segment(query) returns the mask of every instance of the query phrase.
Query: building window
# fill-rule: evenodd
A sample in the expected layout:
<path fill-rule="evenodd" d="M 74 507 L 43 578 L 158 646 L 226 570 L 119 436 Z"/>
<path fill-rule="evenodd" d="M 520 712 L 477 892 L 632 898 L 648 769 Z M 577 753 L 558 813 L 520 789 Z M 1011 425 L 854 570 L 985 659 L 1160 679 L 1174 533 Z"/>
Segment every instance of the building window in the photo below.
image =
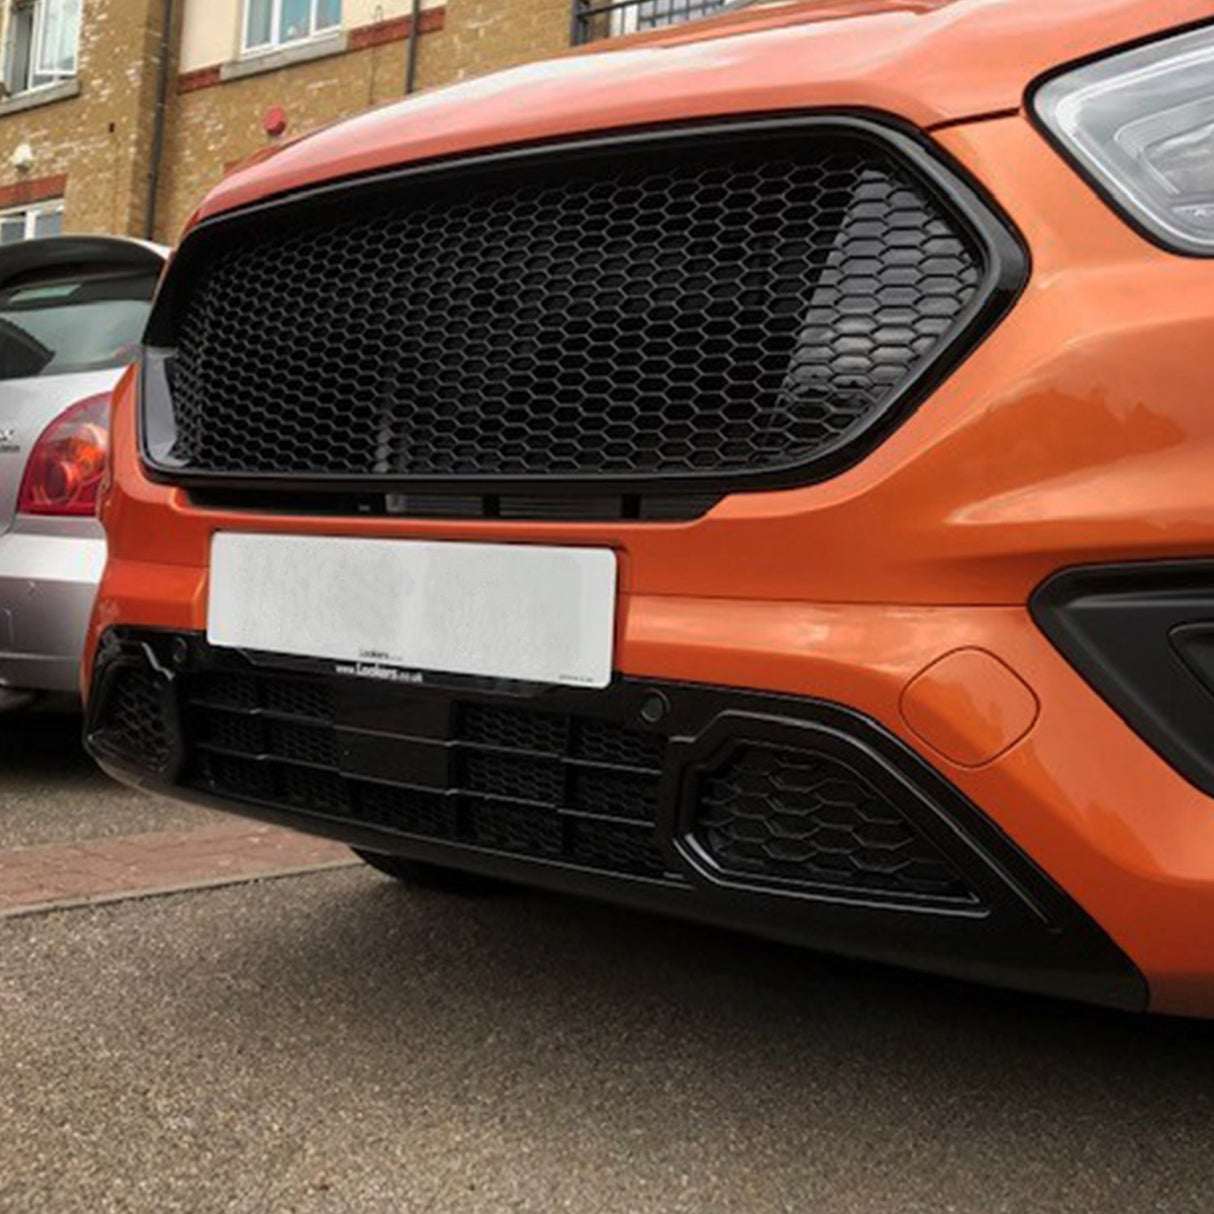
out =
<path fill-rule="evenodd" d="M 62 232 L 64 205 L 61 199 L 17 209 L 0 211 L 0 246 L 9 245 L 24 240 L 57 236 Z"/>
<path fill-rule="evenodd" d="M 68 81 L 76 75 L 82 0 L 13 0 L 8 13 L 5 84 L 9 94 L 15 94 Z"/>
<path fill-rule="evenodd" d="M 640 0 L 617 9 L 614 16 L 615 33 L 620 34 L 647 30 L 708 16 L 723 8 L 730 0 Z"/>
<path fill-rule="evenodd" d="M 573 0 L 574 18 L 574 40 L 576 44 L 658 28 L 713 15 L 726 9 L 734 0 Z"/>
<path fill-rule="evenodd" d="M 244 30 L 244 51 L 249 52 L 269 50 L 288 44 L 311 38 L 338 28 L 341 22 L 341 0 L 246 0 L 246 16 Z"/>

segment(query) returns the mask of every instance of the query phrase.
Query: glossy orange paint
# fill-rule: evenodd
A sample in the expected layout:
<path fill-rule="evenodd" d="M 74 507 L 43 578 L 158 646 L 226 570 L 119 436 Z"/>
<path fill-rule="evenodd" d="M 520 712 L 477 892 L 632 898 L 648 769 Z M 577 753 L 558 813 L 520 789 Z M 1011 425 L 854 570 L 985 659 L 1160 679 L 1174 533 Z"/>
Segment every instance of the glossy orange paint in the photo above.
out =
<path fill-rule="evenodd" d="M 1040 704 L 1030 688 L 1007 665 L 985 650 L 970 647 L 954 650 L 934 662 L 905 686 L 900 703 L 903 719 L 916 736 L 945 759 L 958 766 L 976 768 L 994 761 L 1028 734 L 1040 714 Z"/>
<path fill-rule="evenodd" d="M 118 389 L 114 414 L 114 482 L 102 508 L 112 547 L 90 634 L 90 656 L 103 630 L 115 624 L 204 629 L 209 538 L 218 529 L 610 545 L 622 556 L 618 667 L 627 674 L 817 696 L 857 708 L 903 738 L 976 803 L 1104 927 L 1147 977 L 1155 1010 L 1214 1015 L 1214 803 L 1165 764 L 1072 669 L 1031 621 L 1025 603 L 1046 576 L 1073 563 L 1214 554 L 1214 410 L 1204 352 L 1214 347 L 1214 264 L 1164 253 L 1136 233 L 1083 183 L 1023 115 L 1024 90 L 1037 74 L 1070 59 L 1177 24 L 1214 18 L 1214 0 L 1029 0 L 878 3 L 874 1 L 764 9 L 444 91 L 308 138 L 225 182 L 201 208 L 205 215 L 322 180 L 482 148 L 707 116 L 864 107 L 934 131 L 937 146 L 984 186 L 1015 223 L 1033 260 L 1032 280 L 1008 317 L 916 413 L 860 465 L 820 486 L 731 496 L 701 520 L 678 524 L 566 524 L 316 519 L 206 511 L 143 476 L 135 450 L 133 377 Z M 903 714 L 908 686 L 958 649 L 983 650 L 1035 701 L 1036 711 L 987 755 L 924 738 Z M 950 670 L 952 695 L 983 702 L 981 661 Z"/>
<path fill-rule="evenodd" d="M 502 148 L 639 126 L 821 108 L 873 110 L 893 114 L 921 128 L 1019 109 L 1027 86 L 1039 75 L 1062 63 L 1189 22 L 1214 18 L 1214 0 L 961 0 L 910 3 L 905 0 L 856 0 L 846 3 L 807 0 L 785 7 L 748 9 L 722 18 L 592 46 L 549 62 L 532 64 L 390 104 L 306 137 L 218 186 L 201 208 L 204 216 L 314 183 L 490 148 Z"/>

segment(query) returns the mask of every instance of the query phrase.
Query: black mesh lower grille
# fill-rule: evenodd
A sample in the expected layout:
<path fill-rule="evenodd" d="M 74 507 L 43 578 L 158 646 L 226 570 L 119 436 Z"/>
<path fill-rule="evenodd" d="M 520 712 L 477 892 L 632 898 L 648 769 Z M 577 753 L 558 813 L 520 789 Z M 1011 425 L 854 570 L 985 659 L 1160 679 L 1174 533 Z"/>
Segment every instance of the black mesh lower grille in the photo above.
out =
<path fill-rule="evenodd" d="M 750 478 L 836 461 L 963 336 L 995 293 L 993 249 L 981 234 L 996 221 L 962 219 L 956 199 L 963 188 L 903 137 L 862 121 L 822 119 L 790 134 L 786 127 L 669 139 L 562 161 L 558 150 L 538 155 L 535 167 L 504 175 L 469 166 L 466 177 L 363 184 L 340 197 L 287 201 L 263 214 L 223 218 L 192 233 L 175 265 L 153 322 L 154 343 L 166 360 L 146 395 L 158 417 L 153 461 L 186 480 L 238 476 L 245 491 L 269 474 L 317 489 L 357 492 L 360 483 L 390 486 L 383 509 L 450 515 L 461 488 L 473 514 L 542 516 L 560 481 L 599 484 L 602 494 L 573 507 L 596 517 L 650 517 L 642 499 L 612 495 L 621 486 L 659 497 L 664 483 L 688 493 L 697 482 L 727 490 Z"/>
<path fill-rule="evenodd" d="M 170 726 L 166 716 L 166 701 L 163 682 L 148 667 L 131 665 L 116 671 L 107 696 L 107 714 L 101 738 L 105 745 L 120 753 L 138 755 L 141 765 L 157 770 L 168 761 L 171 750 Z"/>
<path fill-rule="evenodd" d="M 466 703 L 457 707 L 449 737 L 401 734 L 382 738 L 384 747 L 416 748 L 423 756 L 413 785 L 379 783 L 343 750 L 343 729 L 337 724 L 332 684 L 320 679 L 208 674 L 179 680 L 190 743 L 185 782 L 217 795 L 269 802 L 412 835 L 660 878 L 666 868 L 656 834 L 657 786 L 664 760 L 664 740 L 636 734 L 619 725 L 533 710 L 525 706 Z"/>
<path fill-rule="evenodd" d="M 605 689 L 491 687 L 482 681 L 435 679 L 424 683 L 359 679 L 282 657 L 272 667 L 210 645 L 201 634 L 114 627 L 100 639 L 86 711 L 86 744 L 110 773 L 152 791 L 212 804 L 343 840 L 357 848 L 692 918 L 829 950 L 1142 1009 L 1146 990 L 1135 970 L 1091 920 L 987 819 L 926 763 L 875 723 L 837 704 L 722 687 L 618 677 Z"/>
<path fill-rule="evenodd" d="M 183 670 L 170 682 L 143 666 L 119 665 L 102 700 L 94 737 L 142 766 L 160 767 L 172 753 L 183 755 L 178 783 L 223 799 L 257 803 L 412 837 L 617 873 L 686 882 L 691 853 L 727 879 L 885 902 L 971 908 L 981 899 L 913 792 L 883 776 L 862 748 L 838 744 L 815 750 L 812 733 L 797 730 L 795 743 L 780 746 L 748 736 L 743 716 L 728 747 L 694 741 L 721 712 L 644 727 L 641 712 L 659 705 L 669 717 L 673 694 L 639 685 L 600 692 L 563 691 L 530 698 L 467 694 L 263 669 L 226 658 L 232 669 Z M 677 695 L 708 700 L 724 693 L 706 691 Z M 179 718 L 184 739 L 175 739 L 173 718 Z"/>
<path fill-rule="evenodd" d="M 697 799 L 695 832 L 706 852 L 724 871 L 743 876 L 774 878 L 805 886 L 845 888 L 969 903 L 974 895 L 962 874 L 935 844 L 857 769 L 835 755 L 749 744 L 734 749 L 724 761 L 702 777 Z"/>

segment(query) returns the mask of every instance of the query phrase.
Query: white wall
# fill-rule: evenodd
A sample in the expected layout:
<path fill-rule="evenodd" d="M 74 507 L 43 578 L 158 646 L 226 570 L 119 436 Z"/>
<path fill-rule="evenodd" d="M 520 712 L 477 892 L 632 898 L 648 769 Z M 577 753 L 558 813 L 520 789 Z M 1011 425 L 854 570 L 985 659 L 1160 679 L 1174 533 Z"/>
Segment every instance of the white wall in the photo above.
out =
<path fill-rule="evenodd" d="M 239 54 L 241 26 L 245 0 L 187 0 L 184 11 L 180 70 L 186 72 L 231 61 Z M 407 15 L 412 10 L 412 0 L 343 0 L 343 27 L 355 28 Z M 441 7 L 445 0 L 423 0 L 423 8 Z"/>
<path fill-rule="evenodd" d="M 411 0 L 343 0 L 343 24 L 348 28 L 354 28 L 405 15 L 411 11 Z M 424 4 L 423 7 L 432 7 L 432 4 Z"/>
<path fill-rule="evenodd" d="M 183 19 L 180 71 L 186 72 L 225 62 L 235 57 L 239 46 L 240 23 L 244 0 L 186 0 Z"/>

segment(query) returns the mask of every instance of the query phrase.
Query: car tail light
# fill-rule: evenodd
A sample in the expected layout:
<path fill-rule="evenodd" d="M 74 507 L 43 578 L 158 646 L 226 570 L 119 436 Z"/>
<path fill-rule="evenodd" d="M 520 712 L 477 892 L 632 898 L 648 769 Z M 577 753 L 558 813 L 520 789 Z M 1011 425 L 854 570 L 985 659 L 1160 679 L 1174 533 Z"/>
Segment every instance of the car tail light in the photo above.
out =
<path fill-rule="evenodd" d="M 107 468 L 111 394 L 105 393 L 78 402 L 59 415 L 43 432 L 31 452 L 19 495 L 18 511 L 38 515 L 87 516 L 95 514 L 99 488 Z"/>

